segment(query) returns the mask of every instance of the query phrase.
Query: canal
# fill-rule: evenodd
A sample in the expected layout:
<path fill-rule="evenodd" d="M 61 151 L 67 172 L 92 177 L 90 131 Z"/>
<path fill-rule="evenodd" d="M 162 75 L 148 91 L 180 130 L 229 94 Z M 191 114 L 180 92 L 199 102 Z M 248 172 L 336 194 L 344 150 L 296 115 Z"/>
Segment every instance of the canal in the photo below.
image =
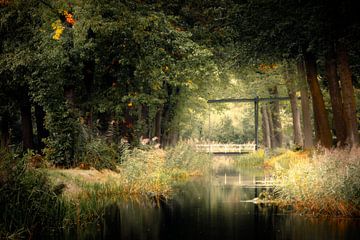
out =
<path fill-rule="evenodd" d="M 232 160 L 228 158 L 214 159 L 214 167 L 211 175 L 207 177 L 197 178 L 192 181 L 178 187 L 173 198 L 168 201 L 161 201 L 159 208 L 152 204 L 134 200 L 123 201 L 107 208 L 102 226 L 91 226 L 84 231 L 73 233 L 68 233 L 68 239 L 136 239 L 143 240 L 167 239 L 171 240 L 200 239 L 208 240 L 217 239 L 229 240 L 236 239 L 360 239 L 360 220 L 348 218 L 319 218 L 292 213 L 290 209 L 281 209 L 271 204 L 255 204 L 252 200 L 257 197 L 266 187 L 256 187 L 253 182 L 269 177 L 258 169 L 244 168 L 239 170 L 232 167 Z"/>

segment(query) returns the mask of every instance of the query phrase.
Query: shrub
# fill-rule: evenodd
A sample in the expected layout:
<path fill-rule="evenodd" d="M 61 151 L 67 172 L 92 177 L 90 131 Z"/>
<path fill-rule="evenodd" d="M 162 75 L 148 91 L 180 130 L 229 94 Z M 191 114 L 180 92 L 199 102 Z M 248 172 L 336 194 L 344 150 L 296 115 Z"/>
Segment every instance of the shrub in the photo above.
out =
<path fill-rule="evenodd" d="M 75 165 L 80 166 L 93 167 L 97 169 L 102 169 L 106 168 L 108 169 L 115 170 L 117 165 L 123 161 L 124 156 L 128 149 L 128 145 L 125 143 L 118 143 L 120 144 L 113 143 L 109 143 L 102 137 L 93 133 L 93 132 L 84 125 L 79 126 L 80 131 L 77 140 L 76 152 L 75 157 Z"/>

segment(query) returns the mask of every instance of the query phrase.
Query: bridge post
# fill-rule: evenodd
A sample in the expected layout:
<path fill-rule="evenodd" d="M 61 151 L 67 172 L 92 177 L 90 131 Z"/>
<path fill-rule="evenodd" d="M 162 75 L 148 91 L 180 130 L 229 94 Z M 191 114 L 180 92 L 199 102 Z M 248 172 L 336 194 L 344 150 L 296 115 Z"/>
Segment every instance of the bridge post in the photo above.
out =
<path fill-rule="evenodd" d="M 264 98 L 260 98 L 257 96 L 254 98 L 250 98 L 234 99 L 228 98 L 230 99 L 220 99 L 210 100 L 206 101 L 209 103 L 214 103 L 233 102 L 254 102 L 255 108 L 254 119 L 255 117 L 255 150 L 259 149 L 258 148 L 258 123 L 259 109 L 259 105 L 258 105 L 260 101 L 264 101 L 268 102 L 277 101 L 288 100 L 291 98 L 287 97 L 282 97 Z"/>
<path fill-rule="evenodd" d="M 259 108 L 259 98 L 257 95 L 254 99 L 255 111 L 254 110 L 255 118 L 255 150 L 259 149 L 258 148 L 258 124 Z"/>

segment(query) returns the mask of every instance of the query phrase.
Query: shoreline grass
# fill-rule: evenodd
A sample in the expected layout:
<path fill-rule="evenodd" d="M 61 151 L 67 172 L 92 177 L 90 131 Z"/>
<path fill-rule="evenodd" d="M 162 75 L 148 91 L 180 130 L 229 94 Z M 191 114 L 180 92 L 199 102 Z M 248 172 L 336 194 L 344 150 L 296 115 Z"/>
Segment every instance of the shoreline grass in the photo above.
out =
<path fill-rule="evenodd" d="M 261 149 L 254 152 L 247 154 L 237 156 L 233 156 L 232 158 L 234 161 L 234 166 L 237 168 L 261 168 L 264 166 L 265 156 L 265 151 L 262 149 Z"/>
<path fill-rule="evenodd" d="M 101 220 L 107 205 L 122 201 L 133 200 L 154 207 L 159 207 L 160 202 L 172 197 L 174 186 L 181 182 L 184 182 L 195 176 L 206 173 L 209 161 L 207 154 L 197 153 L 186 144 L 180 143 L 176 147 L 165 150 L 159 149 L 143 150 L 139 149 L 135 149 L 125 156 L 123 164 L 117 166 L 116 170 L 99 170 L 93 169 L 87 170 L 71 169 L 67 170 L 61 169 L 48 170 L 50 179 L 60 182 L 66 182 L 69 188 L 64 191 L 63 197 L 67 204 L 72 209 L 66 219 L 67 225 L 76 225 L 83 227 L 88 223 Z"/>
<path fill-rule="evenodd" d="M 153 207 L 159 206 L 160 202 L 172 196 L 175 185 L 188 180 L 193 176 L 206 174 L 210 167 L 208 154 L 198 153 L 188 145 L 184 143 L 180 143 L 175 147 L 164 150 L 160 149 L 152 149 L 144 150 L 136 149 L 129 151 L 122 158 L 122 164 L 116 164 L 116 168 L 99 170 L 92 168 L 87 170 L 81 169 L 66 169 L 52 168 L 48 166 L 44 168 L 36 168 L 29 167 L 29 155 L 22 158 L 13 155 L 5 156 L 1 155 L 1 159 L 10 158 L 5 162 L 19 163 L 18 171 L 10 175 L 14 168 L 13 164 L 7 165 L 1 164 L 0 174 L 5 181 L 0 183 L 1 199 L 1 209 L 11 209 L 1 213 L 0 232 L 0 238 L 14 238 L 28 237 L 35 234 L 32 222 L 14 223 L 6 219 L 28 218 L 32 215 L 38 216 L 40 220 L 53 219 L 52 230 L 72 226 L 76 228 L 83 228 L 88 224 L 97 222 L 99 225 L 108 205 L 121 201 L 138 201 Z M 51 196 L 49 204 L 42 204 L 40 213 L 36 215 L 32 212 L 22 211 L 21 205 L 24 205 L 24 201 L 29 203 L 28 209 L 33 209 L 43 197 L 40 196 Z M 10 196 L 16 197 L 21 192 L 30 192 L 29 196 L 16 200 L 14 204 L 7 202 Z M 8 188 L 11 181 L 19 182 L 28 181 L 28 185 L 21 185 L 17 188 Z M 46 225 L 37 227 L 43 232 L 51 230 Z M 37 196 L 31 192 L 38 192 L 37 185 L 45 186 Z M 30 178 L 25 175 L 30 173 Z M 55 211 L 54 206 L 59 206 Z M 41 178 L 41 184 L 37 184 Z M 20 211 L 15 211 L 16 207 Z"/>
<path fill-rule="evenodd" d="M 296 211 L 307 214 L 318 215 L 356 217 L 360 217 L 360 148 L 347 149 L 323 150 L 314 153 L 311 157 L 309 152 L 286 152 L 281 155 L 272 158 L 266 161 L 266 165 L 272 167 L 275 172 L 275 177 L 277 185 L 275 191 L 280 202 L 292 205 Z"/>
<path fill-rule="evenodd" d="M 43 168 L 35 168 L 29 167 L 28 156 L 22 158 L 5 152 L 1 152 L 0 177 L 1 209 L 0 238 L 11 238 L 32 237 L 45 231 L 57 231 L 65 227 L 83 228 L 90 224 L 100 224 L 107 206 L 122 201 L 136 201 L 151 207 L 157 207 L 163 201 L 171 197 L 177 184 L 185 182 L 195 176 L 208 174 L 210 170 L 210 158 L 209 154 L 198 153 L 188 145 L 181 142 L 178 146 L 164 150 L 160 149 L 150 149 L 146 150 L 136 149 L 127 152 L 122 163 L 116 165 L 115 169 L 66 169 L 52 168 L 47 165 Z M 277 184 L 275 189 L 276 197 L 275 202 L 285 205 L 292 205 L 296 211 L 307 214 L 318 215 L 356 217 L 360 216 L 360 148 L 355 148 L 351 150 L 323 150 L 319 152 L 305 152 L 281 151 L 279 155 L 273 154 L 269 159 L 265 159 L 264 152 L 259 151 L 246 159 L 237 159 L 236 163 L 238 167 L 256 163 L 256 168 L 261 166 L 273 170 Z"/>

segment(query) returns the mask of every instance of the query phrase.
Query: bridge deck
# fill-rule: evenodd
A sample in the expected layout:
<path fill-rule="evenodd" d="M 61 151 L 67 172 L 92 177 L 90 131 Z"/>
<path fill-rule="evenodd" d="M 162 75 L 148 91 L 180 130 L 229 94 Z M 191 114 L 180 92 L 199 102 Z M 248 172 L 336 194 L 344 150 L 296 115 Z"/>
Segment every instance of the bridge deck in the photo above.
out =
<path fill-rule="evenodd" d="M 241 154 L 250 153 L 256 151 L 256 145 L 254 144 L 197 144 L 196 146 L 196 150 L 200 152 L 204 152 L 216 154 Z"/>

